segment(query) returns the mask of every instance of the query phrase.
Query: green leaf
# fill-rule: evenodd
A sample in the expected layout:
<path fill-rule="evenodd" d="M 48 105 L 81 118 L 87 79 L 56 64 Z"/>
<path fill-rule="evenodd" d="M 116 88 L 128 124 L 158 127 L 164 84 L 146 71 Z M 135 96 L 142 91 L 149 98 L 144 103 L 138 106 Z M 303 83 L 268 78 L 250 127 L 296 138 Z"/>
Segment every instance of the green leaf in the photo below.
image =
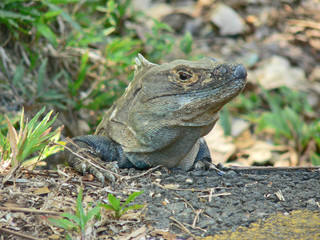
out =
<path fill-rule="evenodd" d="M 320 166 L 320 155 L 316 153 L 313 153 L 311 156 L 311 161 L 314 166 Z"/>
<path fill-rule="evenodd" d="M 43 17 L 45 19 L 55 18 L 56 16 L 60 15 L 63 11 L 61 8 L 60 10 L 54 11 L 50 11 L 44 14 Z"/>
<path fill-rule="evenodd" d="M 121 208 L 122 208 L 127 205 L 131 202 L 138 196 L 142 193 L 144 192 L 142 191 L 138 192 L 134 192 L 128 196 L 127 200 L 125 202 L 122 206 Z"/>
<path fill-rule="evenodd" d="M 88 211 L 85 219 L 85 223 L 86 223 L 98 214 L 100 210 L 101 209 L 99 205 L 95 207 L 89 211 Z"/>
<path fill-rule="evenodd" d="M 67 230 L 76 229 L 77 229 L 77 225 L 76 225 L 73 223 L 66 219 L 56 219 L 50 218 L 52 219 L 48 219 L 48 221 L 57 226 L 63 228 Z"/>
<path fill-rule="evenodd" d="M 58 43 L 57 42 L 57 38 L 53 31 L 45 24 L 40 22 L 36 22 L 35 25 L 38 32 L 47 39 L 56 47 Z"/>
<path fill-rule="evenodd" d="M 192 36 L 190 32 L 186 32 L 183 38 L 180 43 L 180 50 L 183 52 L 187 55 L 189 55 L 191 53 L 192 49 L 193 41 Z"/>
<path fill-rule="evenodd" d="M 51 10 L 56 11 L 61 11 L 61 15 L 63 19 L 67 21 L 72 27 L 78 31 L 83 34 L 83 31 L 80 25 L 74 20 L 72 18 L 67 12 L 63 11 L 63 9 L 62 9 L 56 5 L 48 3 L 47 5 L 48 5 Z"/>
<path fill-rule="evenodd" d="M 44 91 L 44 83 L 46 75 L 46 71 L 47 63 L 48 59 L 46 58 L 41 64 L 41 65 L 38 71 L 38 76 L 37 87 L 37 91 L 38 93 L 42 92 L 43 89 Z"/>
<path fill-rule="evenodd" d="M 115 211 L 115 209 L 112 205 L 108 204 L 101 204 L 98 206 L 105 208 L 107 210 L 111 210 Z"/>
<path fill-rule="evenodd" d="M 144 205 L 136 204 L 135 205 L 129 206 L 125 208 L 122 210 L 120 215 L 121 215 L 129 210 L 136 210 L 140 209 L 144 207 Z"/>
<path fill-rule="evenodd" d="M 64 213 L 62 213 L 61 216 L 70 219 L 68 220 L 73 220 L 76 224 L 80 226 L 80 219 L 76 216 L 70 213 L 66 212 Z"/>
<path fill-rule="evenodd" d="M 224 134 L 227 135 L 231 135 L 231 125 L 229 113 L 228 109 L 225 107 L 219 112 L 221 113 L 220 116 L 220 123 L 224 131 Z"/>
<path fill-rule="evenodd" d="M 13 82 L 12 82 L 15 87 L 19 86 L 18 85 L 18 83 L 22 83 L 23 81 L 24 73 L 24 69 L 23 64 L 21 61 L 20 63 L 15 70 L 15 73 L 13 78 Z"/>
<path fill-rule="evenodd" d="M 76 214 L 78 217 L 80 221 L 79 227 L 80 226 L 82 232 L 83 232 L 85 225 L 85 214 L 82 202 L 83 189 L 83 185 L 82 187 L 81 185 L 80 190 L 77 197 L 76 206 Z"/>
<path fill-rule="evenodd" d="M 6 11 L 0 10 L 0 19 L 10 19 L 8 18 L 15 19 L 26 20 L 30 21 L 34 21 L 35 19 L 30 16 L 22 14 L 16 13 L 17 12 Z"/>
<path fill-rule="evenodd" d="M 119 200 L 113 195 L 109 193 L 108 195 L 108 199 L 109 201 L 112 205 L 115 211 L 120 211 L 120 200 Z"/>
<path fill-rule="evenodd" d="M 79 0 L 48 0 L 45 2 L 48 2 L 52 4 L 66 4 L 75 3 L 79 3 Z"/>

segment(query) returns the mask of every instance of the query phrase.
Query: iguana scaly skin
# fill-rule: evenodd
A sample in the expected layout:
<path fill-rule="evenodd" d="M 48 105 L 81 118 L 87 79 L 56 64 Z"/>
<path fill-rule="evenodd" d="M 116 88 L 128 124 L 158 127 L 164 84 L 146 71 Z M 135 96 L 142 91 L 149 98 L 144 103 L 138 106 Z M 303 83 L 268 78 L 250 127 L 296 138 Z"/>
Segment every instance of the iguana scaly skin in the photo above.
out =
<path fill-rule="evenodd" d="M 245 86 L 247 73 L 244 65 L 218 62 L 211 58 L 206 58 L 196 61 L 177 60 L 159 65 L 151 63 L 139 54 L 136 60 L 134 79 L 124 93 L 107 112 L 93 135 L 76 137 L 72 139 L 81 149 L 75 147 L 71 144 L 66 145 L 76 153 L 86 149 L 93 155 L 106 162 L 117 161 L 120 168 L 128 168 L 133 167 L 141 169 L 145 169 L 153 166 L 162 165 L 170 169 L 175 168 L 190 170 L 198 162 L 210 162 L 211 160 L 208 148 L 203 138 L 214 126 L 219 117 L 218 112 L 224 105 L 240 93 Z M 94 167 L 68 151 L 66 151 L 68 163 L 80 172 L 90 171 L 100 179 L 104 180 L 104 174 Z"/>

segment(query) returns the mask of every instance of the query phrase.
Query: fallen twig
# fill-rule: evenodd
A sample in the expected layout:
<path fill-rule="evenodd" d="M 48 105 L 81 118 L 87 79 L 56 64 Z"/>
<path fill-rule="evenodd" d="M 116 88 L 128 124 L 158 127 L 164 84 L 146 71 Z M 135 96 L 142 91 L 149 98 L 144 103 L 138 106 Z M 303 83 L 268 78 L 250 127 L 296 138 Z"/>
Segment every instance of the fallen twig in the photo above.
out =
<path fill-rule="evenodd" d="M 172 216 L 168 218 L 176 223 L 170 223 L 180 229 L 182 231 L 190 236 L 195 239 L 199 239 L 199 238 L 192 234 L 183 224 L 173 217 Z"/>
<path fill-rule="evenodd" d="M 199 196 L 199 198 L 203 198 L 207 197 L 211 198 L 209 197 L 213 198 L 211 197 L 225 196 L 231 195 L 231 193 L 225 192 L 226 193 L 221 193 L 211 194 L 207 195 Z"/>
<path fill-rule="evenodd" d="M 229 168 L 227 169 L 236 171 L 245 170 L 276 170 L 304 170 L 302 169 L 309 170 L 319 170 L 320 168 L 319 166 L 301 167 L 274 167 L 266 166 L 268 167 L 262 166 L 250 166 L 246 167 L 242 166 L 234 166 L 232 165 L 227 167 Z"/>
<path fill-rule="evenodd" d="M 0 207 L 0 210 L 4 211 L 17 212 L 31 213 L 40 214 L 45 214 L 58 215 L 62 213 L 58 212 L 44 210 L 41 210 L 25 208 L 13 207 Z"/>
<path fill-rule="evenodd" d="M 0 232 L 3 232 L 7 234 L 16 236 L 23 239 L 35 240 L 39 240 L 41 238 L 34 237 L 29 235 L 23 234 L 23 233 L 11 230 L 0 227 Z"/>

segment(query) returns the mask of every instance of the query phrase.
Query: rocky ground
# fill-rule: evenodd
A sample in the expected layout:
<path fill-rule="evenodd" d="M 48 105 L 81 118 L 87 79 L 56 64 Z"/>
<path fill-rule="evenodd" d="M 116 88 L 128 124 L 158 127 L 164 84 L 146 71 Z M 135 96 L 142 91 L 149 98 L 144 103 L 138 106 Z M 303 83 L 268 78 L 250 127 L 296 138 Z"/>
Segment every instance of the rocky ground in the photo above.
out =
<path fill-rule="evenodd" d="M 280 213 L 284 216 L 291 214 L 293 210 L 307 209 L 313 211 L 319 212 L 320 192 L 320 172 L 318 168 L 300 169 L 276 169 L 272 168 L 260 169 L 221 169 L 224 172 L 196 170 L 188 172 L 180 171 L 169 171 L 159 168 L 148 171 L 128 170 L 121 170 L 122 177 L 118 179 L 116 183 L 103 187 L 98 182 L 87 181 L 89 176 L 81 177 L 68 169 L 62 169 L 58 171 L 32 172 L 17 180 L 14 186 L 10 181 L 0 191 L 0 210 L 1 226 L 0 231 L 5 227 L 15 233 L 21 233 L 47 239 L 60 239 L 64 234 L 60 229 L 47 223 L 46 219 L 60 213 L 75 208 L 75 198 L 82 182 L 84 186 L 84 196 L 83 203 L 86 207 L 90 203 L 95 205 L 99 202 L 108 202 L 107 197 L 109 192 L 124 201 L 130 193 L 137 191 L 145 191 L 133 202 L 146 205 L 144 209 L 126 213 L 118 220 L 111 218 L 109 212 L 102 212 L 101 219 L 94 222 L 95 230 L 91 229 L 87 239 L 107 239 L 139 239 L 143 237 L 149 238 L 154 237 L 168 239 L 208 236 L 223 237 L 222 233 L 235 231 L 240 227 L 246 227 L 259 220 L 263 222 L 275 213 Z M 14 234 L 9 237 L 5 235 L 5 239 L 21 239 Z M 301 232 L 306 231 L 306 225 L 301 225 Z M 320 229 L 320 222 L 318 221 L 315 229 Z M 288 226 L 281 231 L 290 232 Z"/>

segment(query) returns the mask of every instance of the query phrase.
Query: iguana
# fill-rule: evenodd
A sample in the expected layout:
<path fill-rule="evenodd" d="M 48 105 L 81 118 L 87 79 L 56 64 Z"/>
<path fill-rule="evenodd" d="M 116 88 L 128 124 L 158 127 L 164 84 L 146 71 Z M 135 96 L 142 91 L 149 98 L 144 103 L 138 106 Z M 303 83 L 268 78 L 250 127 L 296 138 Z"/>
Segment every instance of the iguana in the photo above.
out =
<path fill-rule="evenodd" d="M 211 163 L 210 154 L 206 143 L 203 138 L 214 126 L 219 117 L 219 110 L 242 91 L 246 83 L 247 72 L 244 66 L 240 64 L 225 63 L 219 62 L 211 58 L 204 58 L 197 61 L 177 60 L 159 65 L 149 62 L 140 53 L 135 60 L 136 64 L 133 81 L 128 85 L 125 92 L 106 113 L 93 135 L 81 136 L 73 138 L 73 142 L 78 145 L 80 149 L 69 143 L 67 147 L 74 152 L 79 153 L 84 150 L 104 161 L 110 162 L 117 161 L 119 168 L 131 168 L 146 169 L 158 165 L 162 165 L 170 169 L 180 168 L 188 171 L 201 163 Z M 109 176 L 69 151 L 65 151 L 67 156 L 67 163 L 80 172 L 91 172 L 102 181 Z"/>

